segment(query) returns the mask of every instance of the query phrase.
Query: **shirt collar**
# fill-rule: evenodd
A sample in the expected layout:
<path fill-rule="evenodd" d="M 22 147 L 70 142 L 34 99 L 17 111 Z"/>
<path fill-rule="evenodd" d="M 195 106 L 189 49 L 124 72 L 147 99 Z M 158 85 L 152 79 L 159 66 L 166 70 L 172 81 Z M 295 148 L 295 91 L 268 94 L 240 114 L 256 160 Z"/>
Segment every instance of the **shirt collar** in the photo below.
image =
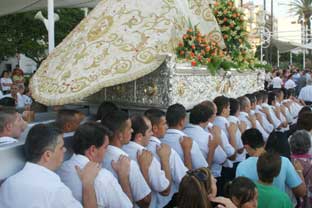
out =
<path fill-rule="evenodd" d="M 241 116 L 248 117 L 248 113 L 244 112 L 241 111 L 240 114 Z"/>
<path fill-rule="evenodd" d="M 88 163 L 90 161 L 89 158 L 84 155 L 78 154 L 72 154 L 74 155 L 70 158 L 76 160 L 83 163 Z"/>
<path fill-rule="evenodd" d="M 37 172 L 42 173 L 47 176 L 51 179 L 57 181 L 61 182 L 60 181 L 60 178 L 56 173 L 49 169 L 41 165 L 35 164 L 37 163 L 27 162 L 23 170 L 30 170 L 32 172 Z M 49 182 L 51 182 L 50 180 Z"/>
<path fill-rule="evenodd" d="M 156 143 L 161 144 L 161 142 L 157 137 L 153 136 L 150 137 L 150 142 L 155 142 Z"/>
<path fill-rule="evenodd" d="M 3 144 L 7 144 L 16 143 L 18 140 L 11 137 L 5 136 L 1 137 L 0 138 L 0 144 L 2 145 Z"/>
<path fill-rule="evenodd" d="M 239 118 L 235 116 L 231 115 L 228 117 L 228 120 L 232 120 L 238 123 L 239 122 L 240 122 Z"/>
<path fill-rule="evenodd" d="M 166 133 L 167 134 L 177 134 L 181 136 L 187 136 L 183 131 L 176 129 L 168 129 Z"/>
<path fill-rule="evenodd" d="M 135 142 L 131 141 L 127 144 L 128 147 L 137 149 L 141 150 L 144 149 L 144 146 L 141 145 Z"/>
<path fill-rule="evenodd" d="M 128 154 L 122 150 L 122 149 L 112 145 L 108 145 L 107 151 L 109 151 L 116 154 L 121 154 L 127 156 L 128 156 Z"/>

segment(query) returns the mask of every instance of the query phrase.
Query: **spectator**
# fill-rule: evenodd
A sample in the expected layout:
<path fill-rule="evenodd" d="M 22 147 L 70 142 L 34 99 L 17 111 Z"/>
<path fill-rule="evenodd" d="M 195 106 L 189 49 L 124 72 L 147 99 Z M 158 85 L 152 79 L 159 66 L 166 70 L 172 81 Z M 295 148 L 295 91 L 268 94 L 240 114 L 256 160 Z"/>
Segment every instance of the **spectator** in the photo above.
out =
<path fill-rule="evenodd" d="M 273 183 L 273 179 L 278 176 L 281 169 L 282 162 L 280 156 L 276 154 L 272 153 L 263 153 L 259 158 L 257 162 L 257 172 L 259 177 L 259 181 L 256 184 L 258 191 L 258 208 L 268 208 L 272 207 L 285 208 L 292 208 L 292 204 L 290 199 L 288 195 L 272 185 Z"/>
<path fill-rule="evenodd" d="M 9 72 L 7 71 L 3 71 L 2 76 L 1 74 L 0 84 L 1 82 L 1 87 L 3 94 L 7 94 L 10 93 L 11 86 L 13 82 L 12 83 L 12 79 L 9 76 Z"/>
<path fill-rule="evenodd" d="M 299 94 L 298 98 L 304 101 L 306 105 L 311 105 L 312 103 L 312 79 L 308 79 L 307 81 L 307 85 L 301 89 Z"/>
<path fill-rule="evenodd" d="M 24 73 L 22 69 L 21 69 L 19 65 L 16 65 L 16 67 L 13 71 L 12 75 L 13 83 L 19 85 L 24 85 Z"/>
<path fill-rule="evenodd" d="M 275 76 L 272 81 L 273 89 L 281 89 L 282 87 L 283 82 L 281 78 L 280 77 L 280 73 L 278 70 L 275 75 Z"/>
<path fill-rule="evenodd" d="M 293 79 L 293 74 L 290 74 L 288 77 L 287 81 L 286 81 L 284 86 L 286 90 L 295 89 L 296 88 L 296 84 Z"/>
<path fill-rule="evenodd" d="M 76 171 L 75 168 L 77 166 L 83 169 L 89 161 L 97 163 L 101 163 L 105 154 L 109 141 L 108 137 L 111 133 L 107 128 L 98 123 L 93 123 L 86 123 L 80 126 L 75 133 L 73 141 L 73 145 L 74 155 L 69 160 L 65 161 L 57 172 L 64 184 L 70 188 L 76 200 L 82 202 L 83 193 L 82 192 L 82 184 Z M 121 188 L 116 178 L 106 169 L 102 168 L 96 178 L 95 177 L 94 187 L 96 195 L 98 207 L 116 207 L 129 208 L 133 207 L 132 203 L 126 195 L 126 191 L 130 189 L 128 175 L 129 177 L 129 171 L 130 161 L 126 157 L 122 157 L 113 165 L 116 170 L 120 184 L 125 187 Z"/>
<path fill-rule="evenodd" d="M 61 165 L 65 151 L 62 133 L 57 129 L 44 124 L 35 125 L 29 132 L 24 148 L 26 160 L 27 161 L 23 169 L 14 175 L 10 177 L 1 185 L 0 194 L 0 207 L 13 208 L 21 207 L 28 208 L 39 207 L 78 208 L 82 208 L 81 204 L 74 198 L 69 188 L 62 183 L 59 177 L 53 172 Z M 84 207 L 93 208 L 97 207 L 95 193 L 93 185 L 94 180 L 100 169 L 99 164 L 93 163 L 89 163 L 82 172 L 79 167 L 77 170 L 83 185 L 83 203 Z"/>
<path fill-rule="evenodd" d="M 257 208 L 258 202 L 258 193 L 256 187 L 256 185 L 249 179 L 245 177 L 237 177 L 232 181 L 226 184 L 225 189 L 225 196 L 229 198 L 237 207 L 242 208 Z"/>
<path fill-rule="evenodd" d="M 308 132 L 304 130 L 298 130 L 289 139 L 291 151 L 292 155 L 291 154 L 292 161 L 297 167 L 298 171 L 302 171 L 302 173 L 304 177 L 305 183 L 307 184 L 308 192 L 312 192 L 312 188 L 311 184 L 312 180 L 312 156 L 309 152 L 311 149 L 311 140 L 310 136 Z M 311 208 L 312 206 L 311 202 L 312 198 L 312 196 L 308 194 L 302 199 L 304 200 L 298 200 L 298 207 L 307 208 Z"/>
<path fill-rule="evenodd" d="M 279 132 L 273 131 L 270 135 L 267 141 L 265 146 L 265 150 L 268 152 L 271 152 L 279 154 L 281 156 L 285 157 L 290 158 L 290 149 L 288 141 L 288 138 L 283 138 L 280 134 Z"/>
<path fill-rule="evenodd" d="M 230 199 L 222 197 L 216 197 L 217 191 L 216 180 L 210 172 L 209 168 L 201 168 L 193 170 L 189 170 L 182 180 L 179 189 L 179 199 L 178 208 L 210 208 L 214 202 L 220 205 L 220 207 L 229 208 L 236 208 L 236 206 L 232 203 Z"/>
<path fill-rule="evenodd" d="M 236 171 L 236 177 L 240 176 L 244 176 L 250 179 L 255 182 L 258 181 L 257 166 L 258 157 L 265 152 L 264 145 L 265 144 L 262 136 L 260 132 L 256 129 L 250 129 L 243 132 L 242 139 L 246 150 L 250 156 L 249 158 L 239 164 Z M 292 189 L 292 191 L 296 197 L 300 197 L 305 196 L 306 192 L 306 188 L 305 184 L 296 171 L 294 167 L 288 159 L 284 157 L 281 157 L 282 164 L 281 169 L 278 176 L 273 180 L 273 185 L 283 192 L 285 192 L 285 187 L 287 186 Z"/>

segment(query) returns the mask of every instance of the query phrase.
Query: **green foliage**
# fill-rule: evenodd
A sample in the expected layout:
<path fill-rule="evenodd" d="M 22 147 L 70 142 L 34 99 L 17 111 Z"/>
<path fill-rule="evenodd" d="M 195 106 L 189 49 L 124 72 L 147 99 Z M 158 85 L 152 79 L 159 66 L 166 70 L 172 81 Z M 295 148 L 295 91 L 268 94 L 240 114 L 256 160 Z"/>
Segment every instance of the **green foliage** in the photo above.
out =
<path fill-rule="evenodd" d="M 48 33 L 43 23 L 39 20 L 35 20 L 34 17 L 37 11 L 30 11 L 32 12 L 27 12 L 0 17 L 0 28 L 4 31 L 0 33 L 0 61 L 5 59 L 16 55 L 16 53 L 22 53 L 31 58 L 39 64 L 46 56 L 46 52 L 48 47 L 47 40 L 48 42 Z M 56 45 L 61 42 L 74 27 L 80 22 L 83 17 L 83 12 L 79 9 L 59 9 L 55 11 L 60 15 L 60 19 L 55 25 L 55 39 Z M 42 13 L 46 18 L 46 11 Z"/>

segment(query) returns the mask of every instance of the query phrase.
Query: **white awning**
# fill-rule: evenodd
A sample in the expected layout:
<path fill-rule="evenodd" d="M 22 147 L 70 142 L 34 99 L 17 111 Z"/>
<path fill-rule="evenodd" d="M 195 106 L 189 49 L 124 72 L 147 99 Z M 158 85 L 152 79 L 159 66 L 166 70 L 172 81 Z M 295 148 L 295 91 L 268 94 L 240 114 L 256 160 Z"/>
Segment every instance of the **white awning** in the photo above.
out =
<path fill-rule="evenodd" d="M 47 0 L 1 0 L 0 3 L 0 16 L 3 16 L 9 14 L 22 12 L 41 9 L 46 9 L 47 7 Z M 54 4 L 55 8 L 67 7 L 74 8 L 94 7 L 99 1 L 100 0 L 54 0 Z"/>
<path fill-rule="evenodd" d="M 312 50 L 312 43 L 305 44 L 305 45 L 288 41 L 281 41 L 273 38 L 271 43 L 278 49 L 280 53 L 286 53 L 292 51 L 299 51 L 303 49 L 308 49 Z"/>

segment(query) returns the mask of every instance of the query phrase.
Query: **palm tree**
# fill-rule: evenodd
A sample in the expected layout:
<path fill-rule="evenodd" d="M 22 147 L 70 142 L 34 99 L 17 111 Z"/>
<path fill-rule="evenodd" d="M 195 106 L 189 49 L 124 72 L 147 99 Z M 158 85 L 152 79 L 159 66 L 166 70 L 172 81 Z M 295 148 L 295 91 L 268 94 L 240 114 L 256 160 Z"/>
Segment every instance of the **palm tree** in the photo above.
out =
<path fill-rule="evenodd" d="M 290 3 L 290 11 L 297 16 L 298 16 L 298 20 L 302 19 L 303 17 L 304 23 L 303 21 L 304 28 L 308 28 L 308 42 L 310 42 L 309 39 L 311 39 L 311 22 L 310 18 L 312 15 L 312 0 L 294 0 L 294 1 Z"/>

